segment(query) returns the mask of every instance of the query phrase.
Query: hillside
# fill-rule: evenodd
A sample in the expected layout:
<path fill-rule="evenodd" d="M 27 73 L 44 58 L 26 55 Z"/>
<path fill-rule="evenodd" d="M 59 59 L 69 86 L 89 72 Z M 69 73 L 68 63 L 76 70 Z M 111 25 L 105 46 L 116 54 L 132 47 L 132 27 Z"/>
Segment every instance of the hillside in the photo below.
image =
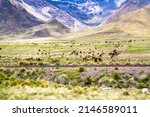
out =
<path fill-rule="evenodd" d="M 29 38 L 36 37 L 51 37 L 56 38 L 63 37 L 63 35 L 64 35 L 71 32 L 71 29 L 68 28 L 64 25 L 58 21 L 57 20 L 53 20 L 51 21 L 50 21 L 44 24 L 42 24 L 38 26 L 33 27 L 25 30 L 25 32 L 22 37 L 31 37 Z"/>
<path fill-rule="evenodd" d="M 143 8 L 129 12 L 119 17 L 119 18 L 112 22 L 106 23 L 98 27 L 92 29 L 88 29 L 88 30 L 76 33 L 75 35 L 78 35 L 78 37 L 83 38 L 92 38 L 111 37 L 109 38 L 118 37 L 150 37 L 150 22 L 149 24 L 150 18 L 150 5 L 148 5 Z"/>
<path fill-rule="evenodd" d="M 149 36 L 149 22 L 150 16 L 149 9 L 150 5 L 146 5 L 150 3 L 150 0 L 125 0 L 120 2 L 102 1 L 97 2 L 97 0 L 93 2 L 89 2 L 86 0 L 83 2 L 76 1 L 69 2 L 57 1 L 49 2 L 45 0 L 0 0 L 0 39 L 8 38 L 13 38 L 17 36 L 18 38 L 47 37 L 55 37 L 53 38 L 61 37 L 70 32 L 75 32 L 70 34 L 69 34 L 67 38 L 75 38 L 79 37 L 79 38 L 83 37 L 88 38 L 101 38 L 101 36 L 106 37 L 127 36 L 125 37 L 134 36 Z M 97 18 L 97 21 L 100 17 L 101 21 L 98 23 L 94 23 L 93 19 Z M 82 15 L 81 14 L 89 15 L 88 19 Z M 70 7 L 64 7 L 67 3 Z M 78 16 L 79 14 L 85 18 L 81 18 Z M 83 6 L 81 11 L 79 5 Z M 75 5 L 76 7 L 76 11 L 73 10 Z M 92 21 L 95 25 L 90 23 Z M 97 26 L 96 24 L 102 24 Z"/>
<path fill-rule="evenodd" d="M 25 11 L 25 10 L 18 7 L 12 5 L 9 0 L 0 0 L 0 34 L 8 33 L 27 28 L 32 27 L 38 25 L 43 23 L 37 19 L 33 16 Z"/>
<path fill-rule="evenodd" d="M 52 20 L 56 19 L 57 20 L 67 27 L 73 30 L 77 30 L 82 29 L 86 27 L 87 26 L 83 24 L 75 18 L 71 16 L 67 13 L 54 6 L 51 4 L 50 4 L 44 0 L 7 0 L 10 1 L 13 6 L 17 6 L 18 7 L 19 5 L 19 9 L 23 9 L 27 12 L 33 16 L 37 19 L 45 23 Z"/>
<path fill-rule="evenodd" d="M 57 20 L 58 21 L 63 25 L 68 28 L 73 30 L 77 30 L 81 28 L 81 29 L 87 27 L 79 21 L 74 18 L 68 14 L 59 9 L 43 0 L 4 0 L 0 0 L 0 35 L 8 33 L 13 33 L 17 31 L 21 31 L 25 29 L 26 29 L 43 24 L 53 20 Z"/>
<path fill-rule="evenodd" d="M 123 3 L 119 9 L 118 9 L 113 13 L 112 13 L 106 21 L 108 23 L 112 22 L 116 20 L 121 16 L 132 11 L 137 10 L 141 8 L 142 8 L 150 3 L 150 1 L 148 0 L 127 0 L 124 4 Z"/>
<path fill-rule="evenodd" d="M 119 32 L 123 32 L 131 35 L 144 36 L 144 37 L 146 36 L 150 36 L 150 22 L 149 24 L 150 18 L 150 5 L 149 5 L 145 7 L 144 8 L 133 11 L 123 15 L 115 21 L 111 23 L 107 24 L 102 28 L 102 32 L 113 32 L 114 30 L 118 30 Z"/>

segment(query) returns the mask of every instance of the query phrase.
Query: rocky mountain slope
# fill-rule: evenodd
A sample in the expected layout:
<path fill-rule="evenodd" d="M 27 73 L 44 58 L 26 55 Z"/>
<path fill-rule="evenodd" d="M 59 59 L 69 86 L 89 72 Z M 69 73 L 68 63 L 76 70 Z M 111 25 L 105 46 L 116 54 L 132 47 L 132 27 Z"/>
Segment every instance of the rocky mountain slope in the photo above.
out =
<path fill-rule="evenodd" d="M 149 4 L 150 2 L 150 0 L 127 0 L 122 6 L 109 16 L 109 17 L 106 22 L 108 22 L 106 23 L 112 22 L 118 19 L 120 16 L 132 11 L 137 10 Z"/>
<path fill-rule="evenodd" d="M 46 1 L 62 10 L 66 12 L 70 15 L 74 17 L 80 21 L 86 24 L 91 26 L 92 25 L 94 26 L 100 24 L 105 20 L 109 17 L 108 16 L 112 14 L 114 10 L 118 9 L 126 0 L 46 0 Z"/>
<path fill-rule="evenodd" d="M 68 14 L 51 5 L 44 0 L 0 0 L 0 33 L 8 33 L 22 30 L 32 27 L 37 26 L 42 24 L 46 24 L 51 21 L 56 20 L 62 25 L 63 25 L 67 28 L 71 29 L 72 30 L 76 30 L 81 29 L 86 27 L 86 26 Z"/>
<path fill-rule="evenodd" d="M 44 36 L 60 37 L 61 34 L 70 33 L 68 32 L 76 31 L 85 32 L 84 34 L 88 35 L 93 34 L 91 35 L 107 34 L 105 35 L 112 34 L 134 34 L 132 33 L 139 34 L 149 34 L 149 15 L 148 4 L 150 4 L 150 0 L 100 0 L 102 1 L 96 0 L 81 0 L 83 1 L 75 0 L 45 0 L 0 0 L 0 35 L 11 34 L 22 34 L 28 37 L 35 37 L 39 36 L 40 37 Z M 93 26 L 98 26 L 93 29 L 92 30 Z M 87 29 L 89 30 L 82 31 L 80 30 Z M 92 27 L 90 30 L 89 28 Z"/>
<path fill-rule="evenodd" d="M 23 29 L 35 26 L 41 24 L 43 23 L 41 21 L 37 19 L 26 11 L 26 10 L 23 9 L 18 6 L 13 6 L 9 0 L 0 0 L 0 33 L 8 33 L 22 29 Z"/>
<path fill-rule="evenodd" d="M 150 36 L 150 25 L 149 20 L 150 22 L 150 5 L 148 5 L 143 8 L 127 13 L 118 18 L 117 20 L 104 26 L 103 31 L 106 32 L 104 31 L 110 32 L 116 29 L 119 31 L 125 32 L 125 33 L 133 35 L 146 36 Z"/>
<path fill-rule="evenodd" d="M 56 19 L 57 20 L 64 25 L 69 28 L 73 30 L 76 30 L 85 28 L 86 26 L 76 19 L 68 14 L 68 13 L 65 12 L 50 4 L 44 0 L 9 0 L 12 4 L 12 5 L 21 7 L 21 8 L 25 10 L 30 14 L 35 17 L 39 20 L 40 20 L 45 23 L 46 22 Z"/>
<path fill-rule="evenodd" d="M 58 21 L 57 20 L 53 20 L 51 21 L 50 21 L 46 23 L 30 28 L 24 31 L 25 32 L 22 37 L 31 37 L 29 38 L 36 37 L 47 37 L 58 38 L 62 37 L 63 34 L 63 37 L 66 33 L 67 34 L 71 32 L 71 30 Z"/>
<path fill-rule="evenodd" d="M 106 37 L 115 37 L 119 38 L 123 36 L 124 37 L 128 37 L 132 36 L 137 37 L 150 37 L 150 22 L 149 24 L 150 18 L 150 4 L 142 8 L 138 9 L 131 12 L 126 13 L 115 20 L 111 22 L 105 23 L 102 25 L 96 28 L 88 30 L 82 32 L 82 35 L 80 32 L 80 37 L 93 38 L 100 38 L 101 36 Z"/>

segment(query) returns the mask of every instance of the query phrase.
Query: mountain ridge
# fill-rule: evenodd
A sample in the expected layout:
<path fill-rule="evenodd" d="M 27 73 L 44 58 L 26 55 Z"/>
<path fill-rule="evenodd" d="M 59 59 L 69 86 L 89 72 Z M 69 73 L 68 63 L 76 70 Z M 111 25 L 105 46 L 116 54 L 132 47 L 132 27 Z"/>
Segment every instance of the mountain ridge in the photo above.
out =
<path fill-rule="evenodd" d="M 55 7 L 51 5 L 48 4 L 50 3 L 46 3 L 45 0 L 29 0 L 31 1 L 25 0 L 0 0 L 0 20 L 1 27 L 3 30 L 3 31 L 1 30 L 1 33 L 5 32 L 9 32 L 31 27 L 42 24 L 46 23 L 55 19 L 57 20 L 67 27 L 73 30 L 76 30 L 81 29 L 86 27 L 87 26 L 83 24 L 79 22 L 79 21 L 72 17 Z M 26 3 L 24 3 L 28 1 L 29 2 L 34 5 L 32 6 L 31 6 Z M 8 24 L 3 22 L 7 22 L 8 19 L 9 21 L 8 25 L 6 25 Z M 25 27 L 24 25 L 30 25 Z M 5 28 L 6 26 L 6 30 L 4 30 Z M 44 6 L 41 6 L 42 5 Z M 13 30 L 10 30 L 11 29 Z"/>
<path fill-rule="evenodd" d="M 150 2 L 149 0 L 129 0 L 127 1 L 121 5 L 122 6 L 118 9 L 111 15 L 110 16 L 106 21 L 106 23 L 112 22 L 116 20 L 122 15 L 127 14 L 125 13 L 131 12 L 135 10 L 137 10 L 149 4 Z"/>
<path fill-rule="evenodd" d="M 62 11 L 56 7 L 48 3 L 44 0 L 18 0 L 20 1 L 16 4 L 20 4 L 21 6 L 35 17 L 36 17 L 44 22 L 45 22 L 55 19 L 57 20 L 66 26 L 72 29 L 72 30 L 76 30 L 85 28 L 86 26 L 77 20 L 73 17 L 72 18 L 69 14 Z M 9 0 L 12 1 L 14 0 Z"/>
<path fill-rule="evenodd" d="M 65 1 L 65 4 L 73 4 L 77 5 L 78 4 L 82 6 L 82 10 L 87 12 L 87 14 L 91 13 L 90 16 L 92 16 L 98 19 L 102 17 L 104 17 L 99 21 L 99 25 L 95 25 L 90 23 L 92 20 L 94 23 L 94 20 L 89 18 L 84 22 L 84 20 L 79 18 L 75 16 L 72 11 L 69 12 L 73 14 L 71 15 L 66 11 L 64 6 L 61 6 L 62 8 L 57 7 L 57 5 L 53 4 L 47 0 L 0 0 L 0 33 L 1 35 L 18 32 L 20 34 L 29 34 L 29 37 L 46 36 L 57 37 L 61 37 L 60 34 L 64 35 L 69 33 L 73 31 L 77 31 L 82 32 L 82 29 L 83 30 L 87 31 L 87 35 L 94 34 L 93 32 L 95 31 L 98 35 L 101 34 L 114 34 L 118 33 L 119 34 L 123 34 L 128 33 L 126 34 L 131 34 L 124 26 L 120 26 L 123 24 L 126 25 L 127 23 L 131 25 L 129 28 L 130 30 L 133 26 L 137 30 L 135 24 L 132 17 L 127 16 L 131 14 L 136 18 L 141 12 L 142 7 L 143 9 L 150 4 L 150 0 L 103 0 L 98 2 L 97 0 L 84 0 L 82 1 L 74 0 L 69 3 L 69 1 L 67 0 L 62 0 L 56 1 L 56 3 Z M 142 19 L 135 20 L 137 21 L 136 26 L 140 26 L 146 30 L 150 29 L 149 28 L 148 22 L 144 23 L 145 19 L 150 17 L 138 16 Z M 104 6 L 107 8 L 110 7 L 106 12 L 104 15 L 104 11 L 101 11 L 98 5 Z M 88 32 L 87 30 L 87 29 L 94 30 L 94 31 Z M 138 32 L 132 30 L 135 34 Z M 94 9 L 99 11 L 94 12 Z M 133 12 L 140 12 L 134 14 Z M 142 13 L 141 15 L 147 15 Z M 49 1 L 53 1 L 54 0 L 49 0 Z M 79 12 L 74 12 L 74 13 L 78 13 Z M 101 8 L 104 10 L 105 8 Z M 146 26 L 142 27 L 142 25 Z M 60 28 L 58 31 L 58 27 Z M 108 3 L 110 4 L 105 4 Z M 70 9 L 72 8 L 71 6 Z"/>
<path fill-rule="evenodd" d="M 108 36 L 119 37 L 123 36 L 144 37 L 150 37 L 150 23 L 149 25 L 150 17 L 150 4 L 142 8 L 138 9 L 131 12 L 129 12 L 121 16 L 117 19 L 115 21 L 103 24 L 103 25 L 89 31 L 87 32 L 90 34 L 87 36 L 93 38 L 99 36 L 97 37 L 105 36 L 110 37 Z M 83 37 L 86 35 L 81 36 Z"/>
<path fill-rule="evenodd" d="M 19 9 L 16 7 L 11 5 L 11 3 L 7 0 L 0 0 L 0 26 L 1 30 L 0 31 L 1 33 L 5 33 L 15 31 L 26 28 L 32 27 L 37 25 L 42 24 L 42 22 L 36 19 L 36 18 L 29 14 L 25 11 L 23 9 Z"/>
<path fill-rule="evenodd" d="M 38 26 L 33 27 L 29 29 L 26 31 L 24 32 L 26 32 L 25 35 L 27 37 L 33 38 L 34 37 L 47 37 L 58 38 L 62 37 L 66 34 L 71 32 L 71 29 L 70 29 L 55 19 L 53 20 L 48 22 L 44 24 L 42 24 Z"/>

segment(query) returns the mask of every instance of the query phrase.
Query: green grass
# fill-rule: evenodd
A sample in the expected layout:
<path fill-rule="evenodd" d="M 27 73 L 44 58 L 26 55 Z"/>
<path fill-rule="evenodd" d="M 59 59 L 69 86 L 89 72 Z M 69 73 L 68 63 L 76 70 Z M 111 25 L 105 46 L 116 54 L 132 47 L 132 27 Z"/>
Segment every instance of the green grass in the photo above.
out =
<path fill-rule="evenodd" d="M 22 100 L 39 99 L 74 99 L 91 99 L 89 100 L 96 99 L 145 99 L 145 100 L 150 98 L 150 94 L 148 93 L 142 93 L 141 89 L 144 88 L 149 88 L 150 84 L 150 73 L 142 71 L 144 72 L 139 71 L 135 74 L 127 73 L 123 73 L 117 70 L 113 71 L 104 70 L 99 71 L 99 75 L 89 75 L 89 72 L 86 68 L 84 71 L 80 72 L 80 68 L 78 69 L 44 69 L 40 68 L 32 69 L 27 69 L 23 68 L 19 69 L 2 69 L 1 67 L 0 72 L 0 99 L 7 99 L 7 100 L 11 99 L 15 100 L 16 98 L 17 100 L 24 99 Z M 108 91 L 102 89 L 103 86 L 112 88 L 113 89 Z M 96 71 L 91 69 L 90 73 Z"/>
<path fill-rule="evenodd" d="M 104 39 L 82 40 L 78 40 L 78 39 L 73 41 L 71 40 L 60 40 L 54 41 L 56 40 L 47 41 L 40 43 L 18 42 L 2 42 L 1 41 L 0 46 L 3 50 L 0 50 L 0 65 L 31 65 L 61 65 L 76 64 L 80 65 L 87 64 L 118 64 L 150 64 L 150 52 L 150 40 L 147 38 L 136 38 L 118 39 L 114 40 L 112 37 L 112 39 L 108 39 L 102 38 Z M 102 59 L 102 61 L 96 62 L 90 58 L 91 59 L 83 61 L 83 58 L 89 55 L 92 56 L 98 57 L 98 53 L 102 53 L 103 50 L 105 53 L 101 59 Z M 113 49 L 117 49 L 116 50 L 121 53 L 113 59 L 114 60 L 110 59 L 109 52 L 113 51 Z M 74 54 L 70 54 L 74 51 L 78 52 L 78 55 Z M 133 41 L 131 42 L 127 42 L 131 40 Z M 119 44 L 119 47 L 116 46 Z M 81 51 L 82 53 L 79 52 Z"/>
<path fill-rule="evenodd" d="M 150 76 L 149 72 L 144 71 L 144 72 L 137 71 L 131 74 L 127 72 L 123 71 L 121 72 L 117 70 L 112 71 L 108 70 L 102 70 L 90 68 L 83 68 L 81 67 L 77 69 L 70 68 L 66 69 L 60 69 L 59 67 L 55 69 L 44 69 L 40 68 L 32 69 L 27 69 L 23 68 L 19 69 L 0 69 L 0 99 L 150 99 L 150 94 L 141 92 L 141 88 L 150 88 Z M 89 64 L 98 65 L 107 65 L 114 64 L 112 65 L 121 64 L 150 64 L 150 42 L 149 38 L 124 37 L 120 38 L 113 37 L 105 38 L 105 36 L 101 36 L 94 39 L 56 40 L 52 40 L 39 42 L 29 41 L 31 40 L 18 41 L 0 42 L 0 66 L 5 66 L 14 65 L 18 66 L 49 65 L 91 65 Z M 114 50 L 115 48 L 120 54 L 112 59 L 110 58 L 109 53 Z M 106 53 L 101 57 L 102 61 L 98 61 L 87 56 L 94 56 L 94 58 L 98 58 L 102 51 Z M 112 88 L 112 91 L 106 91 L 100 88 L 103 86 Z M 133 40 L 130 42 L 128 41 Z"/>

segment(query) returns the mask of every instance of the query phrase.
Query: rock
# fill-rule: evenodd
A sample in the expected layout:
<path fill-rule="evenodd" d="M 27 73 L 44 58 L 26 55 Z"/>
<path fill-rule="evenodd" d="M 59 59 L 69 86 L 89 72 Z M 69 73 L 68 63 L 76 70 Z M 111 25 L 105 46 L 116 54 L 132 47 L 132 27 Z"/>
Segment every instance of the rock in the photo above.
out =
<path fill-rule="evenodd" d="M 59 76 L 57 80 L 58 83 L 63 84 L 67 84 L 69 78 L 68 77 L 66 74 L 63 74 Z"/>
<path fill-rule="evenodd" d="M 147 88 L 143 88 L 142 91 L 142 93 L 149 93 L 149 89 Z"/>
<path fill-rule="evenodd" d="M 50 36 L 50 34 L 48 30 L 49 29 L 44 28 L 44 29 L 39 30 L 33 33 L 35 34 L 32 36 L 39 37 L 46 37 Z"/>
<path fill-rule="evenodd" d="M 62 84 L 66 84 L 66 80 L 63 78 L 59 78 L 59 83 Z"/>
<path fill-rule="evenodd" d="M 110 87 L 103 86 L 99 88 L 103 89 L 101 90 L 107 91 L 111 91 L 113 89 Z"/>
<path fill-rule="evenodd" d="M 143 74 L 139 76 L 138 78 L 139 80 L 143 80 L 148 77 L 147 76 L 146 74 L 145 74 Z"/>
<path fill-rule="evenodd" d="M 74 86 L 76 86 L 77 85 L 77 81 L 75 80 L 70 80 L 69 83 L 69 85 Z"/>

